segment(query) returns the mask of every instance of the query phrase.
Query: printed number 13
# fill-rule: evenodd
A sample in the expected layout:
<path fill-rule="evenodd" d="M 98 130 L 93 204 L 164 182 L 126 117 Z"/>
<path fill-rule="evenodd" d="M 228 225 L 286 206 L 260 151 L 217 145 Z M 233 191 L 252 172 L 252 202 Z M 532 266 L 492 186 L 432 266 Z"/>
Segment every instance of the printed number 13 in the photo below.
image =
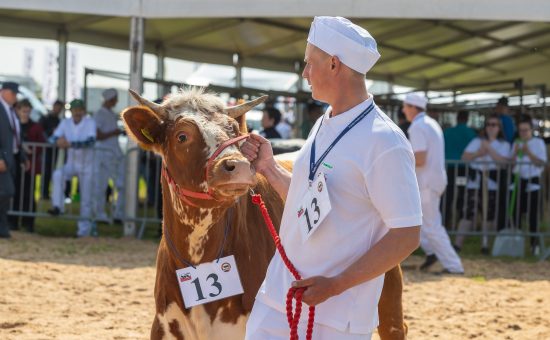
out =
<path fill-rule="evenodd" d="M 217 288 L 218 292 L 214 294 L 215 293 L 210 293 L 209 296 L 213 298 L 214 297 L 218 296 L 222 291 L 222 287 L 220 283 L 218 281 L 218 277 L 216 274 L 212 273 L 212 274 L 208 275 L 206 279 L 207 280 L 211 278 L 213 281 L 211 285 L 212 286 Z M 194 279 L 196 280 L 190 281 L 194 284 L 197 291 L 198 298 L 197 301 L 200 301 L 205 299 L 200 285 L 199 278 Z"/>
<path fill-rule="evenodd" d="M 311 205 L 312 210 L 316 213 L 316 217 L 314 219 L 313 224 L 315 225 L 319 221 L 320 213 L 320 207 L 319 209 L 317 198 L 313 198 Z M 306 221 L 308 226 L 308 234 L 313 228 L 313 227 L 310 221 L 309 213 L 309 209 L 306 209 L 305 212 Z"/>

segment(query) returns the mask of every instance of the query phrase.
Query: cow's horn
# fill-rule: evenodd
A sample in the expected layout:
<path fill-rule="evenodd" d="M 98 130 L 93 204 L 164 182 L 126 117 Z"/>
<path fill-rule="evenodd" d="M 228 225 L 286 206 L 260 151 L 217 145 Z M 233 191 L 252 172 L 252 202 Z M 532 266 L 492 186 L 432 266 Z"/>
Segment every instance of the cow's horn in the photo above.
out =
<path fill-rule="evenodd" d="M 164 107 L 163 107 L 159 104 L 150 101 L 140 96 L 138 93 L 131 89 L 128 89 L 130 93 L 137 102 L 142 105 L 148 107 L 156 113 L 162 116 L 164 116 L 166 112 L 165 111 Z"/>
<path fill-rule="evenodd" d="M 235 106 L 228 108 L 227 108 L 223 111 L 228 115 L 233 118 L 236 118 L 242 115 L 250 110 L 254 107 L 264 102 L 268 99 L 268 95 L 264 95 L 262 96 L 257 98 L 251 101 Z"/>

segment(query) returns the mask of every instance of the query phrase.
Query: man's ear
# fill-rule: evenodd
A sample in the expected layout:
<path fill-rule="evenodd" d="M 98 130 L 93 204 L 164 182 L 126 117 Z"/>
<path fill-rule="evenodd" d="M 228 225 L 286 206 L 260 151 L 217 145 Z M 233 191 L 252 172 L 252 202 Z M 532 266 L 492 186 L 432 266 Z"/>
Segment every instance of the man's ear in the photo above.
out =
<path fill-rule="evenodd" d="M 126 109 L 121 113 L 121 116 L 127 131 L 129 137 L 136 141 L 140 147 L 146 150 L 151 150 L 156 151 L 163 141 L 164 125 L 157 115 L 149 108 L 144 106 L 134 106 Z"/>

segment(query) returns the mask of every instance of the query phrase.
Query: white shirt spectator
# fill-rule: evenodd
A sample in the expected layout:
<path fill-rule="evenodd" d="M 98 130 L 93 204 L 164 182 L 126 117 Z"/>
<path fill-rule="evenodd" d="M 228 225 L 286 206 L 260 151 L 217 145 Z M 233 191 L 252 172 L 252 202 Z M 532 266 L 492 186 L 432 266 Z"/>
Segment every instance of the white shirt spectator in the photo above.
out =
<path fill-rule="evenodd" d="M 111 110 L 102 106 L 94 115 L 93 118 L 96 124 L 97 129 L 103 133 L 111 132 L 112 131 L 118 129 L 117 120 L 117 115 Z M 120 157 L 122 154 L 118 141 L 118 135 L 116 136 L 112 136 L 106 139 L 97 141 L 95 145 L 99 148 L 112 150 L 113 156 Z"/>
<path fill-rule="evenodd" d="M 470 165 L 471 171 L 480 170 L 478 171 L 488 170 L 488 171 L 500 168 L 490 155 L 486 153 L 486 155 L 473 159 Z M 511 150 L 508 141 L 496 139 L 489 144 L 500 156 L 506 157 L 510 157 Z M 477 152 L 481 148 L 482 139 L 478 137 L 472 140 L 467 146 L 464 152 L 471 153 Z M 467 183 L 467 189 L 479 189 L 480 185 L 481 177 L 479 173 L 476 173 L 475 180 L 469 179 Z M 488 177 L 487 186 L 488 190 L 498 190 L 498 184 L 493 180 Z"/>
<path fill-rule="evenodd" d="M 427 152 L 426 163 L 422 166 L 416 168 L 416 173 L 420 190 L 430 189 L 440 194 L 445 190 L 447 183 L 447 179 L 445 167 L 444 142 L 443 134 L 441 128 L 437 122 L 422 111 L 413 120 L 408 130 L 409 138 L 414 152 Z"/>
<path fill-rule="evenodd" d="M 292 128 L 289 124 L 284 121 L 281 121 L 280 123 L 275 126 L 276 131 L 280 134 L 282 139 L 289 139 L 291 136 Z"/>
<path fill-rule="evenodd" d="M 516 158 L 516 162 L 521 163 L 516 165 L 514 169 L 514 173 L 518 173 L 522 179 L 529 179 L 535 177 L 540 177 L 544 169 L 544 166 L 538 166 L 534 165 L 530 158 L 524 153 L 520 158 L 519 154 Z M 541 138 L 533 137 L 527 142 L 527 146 L 532 153 L 539 159 L 545 162 L 547 161 L 547 155 L 546 146 Z M 540 189 L 540 184 L 530 183 L 527 189 L 528 192 L 538 190 Z M 525 142 L 519 142 L 515 141 L 512 150 L 514 150 L 516 144 L 522 144 Z"/>
<path fill-rule="evenodd" d="M 72 118 L 67 118 L 62 120 L 54 132 L 53 136 L 57 138 L 63 137 L 72 144 L 77 144 L 71 146 L 68 150 L 68 154 L 67 163 L 71 163 L 77 166 L 87 166 L 91 167 L 92 165 L 94 155 L 93 148 L 89 147 L 78 147 L 83 145 L 77 145 L 81 143 L 87 143 L 95 141 L 96 135 L 96 127 L 95 122 L 90 116 L 85 116 L 77 125 Z"/>
<path fill-rule="evenodd" d="M 377 106 L 341 139 L 328 154 L 320 168 L 325 174 L 332 210 L 304 244 L 298 225 L 298 217 L 296 213 L 309 186 L 309 165 L 312 143 L 315 133 L 312 133 L 297 155 L 280 228 L 282 244 L 289 258 L 303 277 L 309 277 L 317 275 L 333 276 L 343 271 L 376 244 L 392 228 L 419 226 L 422 222 L 422 216 L 419 192 L 415 174 L 414 157 L 411 147 L 403 133 Z M 378 324 L 377 307 L 384 281 L 384 274 L 329 299 L 316 307 L 315 322 L 342 331 L 365 334 L 371 333 Z M 277 252 L 270 263 L 266 278 L 257 295 L 259 301 L 285 314 L 286 293 L 294 279 Z M 323 122 L 316 138 L 316 158 L 320 156 L 347 125 L 373 102 L 372 96 L 364 102 L 346 112 L 330 118 L 330 109 L 317 121 L 313 128 L 316 133 L 322 120 Z M 302 321 L 307 320 L 307 313 L 302 312 Z M 303 305 L 302 310 L 307 312 L 307 306 Z"/>

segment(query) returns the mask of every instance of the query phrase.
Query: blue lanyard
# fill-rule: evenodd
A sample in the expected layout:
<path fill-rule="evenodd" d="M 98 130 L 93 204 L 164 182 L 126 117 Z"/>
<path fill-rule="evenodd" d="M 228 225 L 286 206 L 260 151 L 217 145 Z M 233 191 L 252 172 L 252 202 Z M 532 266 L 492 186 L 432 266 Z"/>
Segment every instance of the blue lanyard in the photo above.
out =
<path fill-rule="evenodd" d="M 311 183 L 314 179 L 314 176 L 321 164 L 328 154 L 344 135 L 348 132 L 364 118 L 373 110 L 374 106 L 374 101 L 369 107 L 360 114 L 349 123 L 344 130 L 340 133 L 326 150 L 321 156 L 317 162 L 315 162 L 315 153 L 316 137 L 322 125 L 323 120 L 322 119 L 314 137 L 311 149 L 310 155 L 310 159 L 309 180 Z"/>

